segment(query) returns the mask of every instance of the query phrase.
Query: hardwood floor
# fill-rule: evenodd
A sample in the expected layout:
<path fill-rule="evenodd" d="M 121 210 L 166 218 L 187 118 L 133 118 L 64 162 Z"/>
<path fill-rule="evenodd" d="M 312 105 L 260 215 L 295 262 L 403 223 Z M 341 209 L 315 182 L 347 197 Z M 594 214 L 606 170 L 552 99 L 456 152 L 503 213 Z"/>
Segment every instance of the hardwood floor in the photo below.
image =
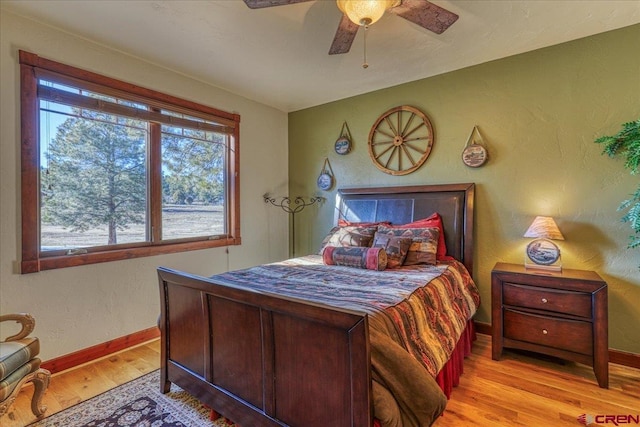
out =
<path fill-rule="evenodd" d="M 599 388 L 591 367 L 570 362 L 562 362 L 549 357 L 505 350 L 501 361 L 492 361 L 491 356 L 491 338 L 485 335 L 478 335 L 478 339 L 474 345 L 473 354 L 465 361 L 464 372 L 458 387 L 454 389 L 445 413 L 433 426 L 439 427 L 462 426 L 536 426 L 573 427 L 580 426 L 577 417 L 583 414 L 595 415 L 629 415 L 640 416 L 640 370 L 609 363 L 610 389 Z M 598 424 L 594 423 L 590 426 L 612 426 L 612 423 Z"/>
<path fill-rule="evenodd" d="M 47 416 L 95 396 L 116 386 L 132 380 L 159 368 L 160 358 L 160 341 L 157 339 L 128 349 L 80 366 L 52 375 L 51 381 L 43 400 L 43 404 L 47 406 Z M 7 414 L 0 419 L 0 427 L 22 427 L 37 420 L 30 408 L 33 386 L 26 386 L 20 393 Z"/>
<path fill-rule="evenodd" d="M 507 351 L 500 362 L 491 360 L 491 337 L 479 334 L 471 356 L 465 361 L 465 371 L 459 386 L 455 388 L 444 415 L 435 422 L 434 427 L 487 426 L 526 426 L 531 427 L 562 426 L 575 427 L 581 425 L 576 418 L 581 415 L 627 415 L 640 416 L 640 370 L 610 363 L 610 389 L 598 388 L 593 372 L 590 367 L 569 362 L 563 364 L 551 358 Z M 43 402 L 48 406 L 47 416 L 158 368 L 160 350 L 159 341 L 155 340 L 88 364 L 54 375 Z M 30 410 L 31 387 L 25 387 L 7 415 L 0 419 L 2 427 L 21 427 L 35 420 Z M 615 425 L 611 422 L 602 424 L 589 424 L 606 426 Z"/>

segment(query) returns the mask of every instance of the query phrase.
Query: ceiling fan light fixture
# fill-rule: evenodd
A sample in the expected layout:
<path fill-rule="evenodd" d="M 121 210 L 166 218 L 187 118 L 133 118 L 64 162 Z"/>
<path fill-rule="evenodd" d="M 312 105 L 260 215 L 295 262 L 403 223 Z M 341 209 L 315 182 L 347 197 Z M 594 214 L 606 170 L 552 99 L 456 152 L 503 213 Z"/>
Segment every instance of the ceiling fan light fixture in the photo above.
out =
<path fill-rule="evenodd" d="M 384 15 L 385 11 L 400 4 L 400 0 L 336 0 L 339 9 L 354 23 L 361 26 L 367 26 L 376 22 Z"/>

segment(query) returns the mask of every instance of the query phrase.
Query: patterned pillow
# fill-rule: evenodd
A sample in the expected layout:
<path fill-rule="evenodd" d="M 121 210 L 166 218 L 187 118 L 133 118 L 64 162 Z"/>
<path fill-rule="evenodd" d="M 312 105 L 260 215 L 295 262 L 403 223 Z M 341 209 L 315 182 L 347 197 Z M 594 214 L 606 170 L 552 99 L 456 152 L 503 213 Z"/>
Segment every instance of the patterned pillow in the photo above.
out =
<path fill-rule="evenodd" d="M 333 227 L 327 236 L 323 239 L 319 253 L 322 254 L 323 249 L 327 246 L 345 247 L 350 246 L 369 247 L 378 226 L 346 226 L 344 227 Z"/>
<path fill-rule="evenodd" d="M 439 236 L 437 252 L 436 256 L 437 260 L 442 260 L 447 258 L 447 251 L 444 230 L 444 228 L 441 217 L 438 213 L 433 213 L 432 215 L 426 218 L 402 225 L 396 225 L 393 227 L 402 228 L 417 228 L 434 227 L 438 228 L 440 232 Z"/>
<path fill-rule="evenodd" d="M 405 228 L 387 227 L 381 226 L 378 230 L 379 233 L 393 236 L 410 237 L 412 242 L 403 265 L 431 264 L 432 265 L 436 264 L 437 260 L 436 255 L 439 236 L 439 229 L 434 227 L 420 228 Z"/>
<path fill-rule="evenodd" d="M 374 239 L 372 246 L 373 248 L 379 247 L 384 248 L 387 255 L 387 269 L 396 268 L 402 266 L 405 261 L 409 248 L 412 243 L 412 237 L 401 237 L 375 232 Z"/>
<path fill-rule="evenodd" d="M 382 271 L 387 267 L 387 256 L 384 248 L 355 247 L 357 246 L 345 247 L 326 246 L 323 251 L 323 262 L 327 265 L 335 265 Z"/>

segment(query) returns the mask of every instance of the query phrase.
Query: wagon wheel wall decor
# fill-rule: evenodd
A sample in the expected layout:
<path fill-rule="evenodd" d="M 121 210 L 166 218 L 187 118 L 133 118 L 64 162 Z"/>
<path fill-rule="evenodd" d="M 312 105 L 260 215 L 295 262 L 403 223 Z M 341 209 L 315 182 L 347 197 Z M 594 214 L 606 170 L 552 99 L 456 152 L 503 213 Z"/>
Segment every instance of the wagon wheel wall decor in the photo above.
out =
<path fill-rule="evenodd" d="M 406 175 L 416 170 L 425 162 L 429 155 L 435 138 L 432 126 L 428 117 L 416 108 L 409 106 L 398 106 L 387 111 L 380 116 L 371 129 L 368 140 L 369 154 L 374 164 L 383 172 L 393 175 Z"/>

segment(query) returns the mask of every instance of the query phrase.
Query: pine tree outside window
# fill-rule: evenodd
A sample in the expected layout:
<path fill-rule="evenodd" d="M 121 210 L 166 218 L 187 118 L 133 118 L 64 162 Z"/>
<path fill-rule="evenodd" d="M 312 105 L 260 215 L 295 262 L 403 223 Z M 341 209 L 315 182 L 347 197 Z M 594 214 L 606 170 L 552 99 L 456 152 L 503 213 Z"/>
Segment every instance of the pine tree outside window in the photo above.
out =
<path fill-rule="evenodd" d="M 21 51 L 20 56 L 22 84 L 22 273 L 136 257 L 221 246 L 240 244 L 238 172 L 239 116 L 61 64 Z"/>

